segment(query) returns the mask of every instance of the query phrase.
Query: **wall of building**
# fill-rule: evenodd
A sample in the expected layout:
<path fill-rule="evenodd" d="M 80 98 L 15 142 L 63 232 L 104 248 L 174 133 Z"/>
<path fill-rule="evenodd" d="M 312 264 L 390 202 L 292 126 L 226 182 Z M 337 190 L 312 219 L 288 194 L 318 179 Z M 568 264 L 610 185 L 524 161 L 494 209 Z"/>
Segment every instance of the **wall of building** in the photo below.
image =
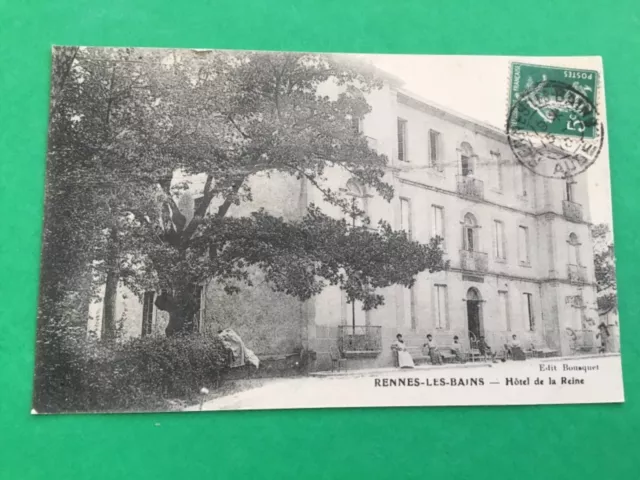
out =
<path fill-rule="evenodd" d="M 466 292 L 473 286 L 482 296 L 482 324 L 487 341 L 495 348 L 500 348 L 515 333 L 526 344 L 545 344 L 568 353 L 564 331 L 577 317 L 573 306 L 566 303 L 566 299 L 580 296 L 586 305 L 592 300 L 593 258 L 588 224 L 572 222 L 563 216 L 563 202 L 566 198 L 566 182 L 538 177 L 515 161 L 504 137 L 498 132 L 455 123 L 423 109 L 397 102 L 397 94 L 388 91 L 391 102 L 369 99 L 373 109 L 363 123 L 365 135 L 375 140 L 380 152 L 389 156 L 392 169 L 386 180 L 394 186 L 397 195 L 389 204 L 374 195 L 367 199 L 367 210 L 373 222 L 382 219 L 401 229 L 400 198 L 409 199 L 411 206 L 411 237 L 425 243 L 434 235 L 432 206 L 444 207 L 445 251 L 452 271 L 420 274 L 410 296 L 410 308 L 403 287 L 395 287 L 385 292 L 385 305 L 365 315 L 367 324 L 382 326 L 383 353 L 374 364 L 390 364 L 389 348 L 397 333 L 402 333 L 410 342 L 417 343 L 429 332 L 446 341 L 456 334 L 467 342 Z M 337 325 L 351 323 L 350 307 L 337 288 L 327 290 L 316 299 L 315 315 L 320 349 L 326 351 L 337 335 Z M 487 272 L 462 272 L 460 251 L 464 248 L 462 224 L 467 213 L 474 215 L 478 225 L 475 250 L 487 256 Z M 483 181 L 483 196 L 481 200 L 463 197 L 457 193 L 461 153 L 470 146 L 474 156 L 474 178 Z M 578 248 L 581 264 L 586 267 L 586 285 L 568 282 L 569 240 L 571 233 L 578 235 L 581 244 Z M 440 331 L 435 326 L 433 290 L 435 284 L 447 286 L 447 326 Z M 399 161 L 397 155 L 396 121 L 398 117 L 407 121 L 407 162 Z M 573 188 L 573 201 L 582 205 L 583 219 L 588 220 L 588 201 L 585 178 L 578 178 Z M 430 129 L 440 132 L 439 157 L 442 168 L 430 166 L 428 133 Z M 527 227 L 529 236 L 528 261 L 520 261 L 518 230 L 520 226 Z M 504 256 L 497 257 L 494 221 L 504 224 Z M 530 329 L 524 293 L 531 294 L 535 327 Z M 350 177 L 336 173 L 332 178 L 334 187 L 344 187 Z M 506 319 L 502 313 L 498 297 L 504 291 L 509 299 Z M 579 311 L 579 319 L 588 317 L 584 305 Z M 340 213 L 323 204 L 334 216 Z M 560 283 L 549 283 L 549 278 L 559 278 Z M 307 198 L 318 203 L 312 191 Z M 589 324 L 580 320 L 582 328 L 590 328 Z"/>
<path fill-rule="evenodd" d="M 304 327 L 303 303 L 292 297 L 281 293 L 274 292 L 264 284 L 264 276 L 258 271 L 254 270 L 251 275 L 254 287 L 242 287 L 238 294 L 229 295 L 218 285 L 212 282 L 207 286 L 203 316 L 203 330 L 214 333 L 222 329 L 231 328 L 239 334 L 249 348 L 259 355 L 289 354 L 302 345 L 302 334 L 307 332 Z"/>

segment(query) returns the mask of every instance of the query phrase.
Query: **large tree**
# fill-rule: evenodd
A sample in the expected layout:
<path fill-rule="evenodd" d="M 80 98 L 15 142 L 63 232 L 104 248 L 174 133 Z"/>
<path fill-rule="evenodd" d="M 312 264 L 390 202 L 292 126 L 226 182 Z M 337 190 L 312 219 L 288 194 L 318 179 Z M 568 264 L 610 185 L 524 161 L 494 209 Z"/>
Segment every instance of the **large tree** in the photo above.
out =
<path fill-rule="evenodd" d="M 86 286 L 106 284 L 104 324 L 106 338 L 115 335 L 115 318 L 114 305 L 120 265 L 120 246 L 130 210 L 153 212 L 159 199 L 151 178 L 139 169 L 137 159 L 144 155 L 153 155 L 154 149 L 166 141 L 168 109 L 158 107 L 157 100 L 168 90 L 163 74 L 156 52 L 150 52 L 145 62 L 134 56 L 131 49 L 96 50 L 75 47 L 55 49 L 53 55 L 45 220 L 41 289 L 42 305 L 47 307 L 40 316 L 45 319 L 56 315 L 60 303 L 69 310 L 68 299 L 75 298 L 75 308 L 85 315 L 90 297 L 97 292 Z M 150 56 L 156 62 L 148 62 Z"/>
<path fill-rule="evenodd" d="M 96 238 L 90 266 L 106 273 L 108 302 L 118 281 L 123 281 L 137 293 L 150 288 L 162 291 L 155 304 L 170 315 L 167 334 L 192 330 L 198 284 L 211 278 L 232 294 L 244 283 L 251 285 L 251 269 L 261 269 L 270 288 L 307 300 L 328 285 L 336 285 L 345 290 L 350 301 L 361 300 L 366 310 L 384 303 L 379 289 L 395 284 L 411 287 L 418 272 L 445 268 L 438 240 L 420 245 L 383 223 L 373 228 L 355 203 L 338 190 L 329 187 L 328 178 L 333 170 L 342 170 L 376 194 L 390 201 L 394 190 L 385 181 L 387 158 L 370 149 L 364 136 L 352 128 L 352 120 L 364 117 L 370 110 L 364 95 L 382 85 L 373 71 L 328 55 L 238 52 L 87 50 L 75 54 L 72 82 L 67 81 L 67 134 L 59 144 L 74 150 L 66 159 L 77 158 L 99 182 L 85 210 L 98 209 L 96 216 L 74 215 L 75 221 L 93 223 L 86 229 Z M 325 203 L 338 207 L 348 219 L 363 218 L 359 223 L 329 217 L 319 206 L 311 206 L 304 217 L 290 222 L 262 210 L 241 218 L 228 215 L 232 206 L 251 201 L 250 178 L 255 175 L 289 175 L 319 190 Z M 190 187 L 178 181 L 178 176 L 203 179 L 202 197 L 192 212 L 181 212 L 177 200 L 182 189 Z M 73 113 L 80 103 L 84 111 Z M 71 177 L 80 173 L 72 168 Z"/>

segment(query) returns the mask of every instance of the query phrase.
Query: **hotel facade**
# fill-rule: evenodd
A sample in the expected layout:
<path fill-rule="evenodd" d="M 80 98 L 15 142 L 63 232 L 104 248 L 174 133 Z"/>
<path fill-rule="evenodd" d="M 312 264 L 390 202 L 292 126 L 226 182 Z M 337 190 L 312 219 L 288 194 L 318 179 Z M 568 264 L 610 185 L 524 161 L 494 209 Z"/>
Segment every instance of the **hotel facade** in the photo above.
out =
<path fill-rule="evenodd" d="M 422 272 L 411 290 L 397 285 L 384 290 L 385 305 L 365 313 L 358 304 L 350 304 L 338 287 L 327 287 L 321 294 L 305 302 L 272 291 L 260 281 L 260 272 L 254 272 L 254 286 L 230 296 L 212 281 L 202 287 L 199 326 L 204 332 L 232 327 L 259 356 L 287 355 L 305 348 L 316 352 L 316 369 L 329 369 L 332 357 L 342 354 L 363 366 L 392 366 L 391 344 L 400 332 L 409 344 L 422 345 L 428 332 L 445 345 L 457 334 L 464 345 L 483 336 L 494 349 L 500 349 L 514 333 L 526 345 L 544 346 L 562 355 L 572 354 L 571 331 L 594 331 L 597 324 L 596 293 L 586 174 L 565 181 L 537 176 L 516 161 L 503 131 L 430 103 L 405 90 L 397 80 L 388 77 L 383 88 L 366 96 L 372 112 L 352 124 L 367 138 L 371 147 L 390 158 L 385 180 L 394 187 L 395 195 L 390 203 L 356 182 L 345 172 L 329 171 L 328 183 L 356 199 L 374 224 L 383 219 L 397 229 L 404 229 L 413 240 L 425 243 L 435 236 L 441 236 L 449 269 L 433 274 Z M 285 176 L 256 176 L 250 180 L 254 200 L 231 208 L 229 215 L 242 216 L 261 208 L 290 220 L 302 217 L 312 202 L 333 216 L 342 215 L 335 207 L 323 203 L 320 193 L 305 181 Z M 154 306 L 155 292 L 147 292 L 141 300 L 121 285 L 117 310 L 125 336 L 163 334 L 168 317 Z M 193 178 L 191 188 L 176 200 L 188 217 L 203 185 Z M 102 303 L 92 304 L 89 328 L 99 333 Z"/>

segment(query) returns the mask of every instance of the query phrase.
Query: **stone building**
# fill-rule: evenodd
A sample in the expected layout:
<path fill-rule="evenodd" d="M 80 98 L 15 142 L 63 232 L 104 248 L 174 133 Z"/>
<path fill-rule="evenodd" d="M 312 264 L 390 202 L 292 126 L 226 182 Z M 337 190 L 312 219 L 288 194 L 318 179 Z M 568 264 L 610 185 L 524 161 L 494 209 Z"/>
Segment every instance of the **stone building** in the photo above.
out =
<path fill-rule="evenodd" d="M 304 347 L 317 352 L 317 369 L 328 368 L 331 356 L 341 349 L 357 363 L 370 366 L 392 365 L 391 344 L 400 332 L 410 344 L 421 345 L 427 332 L 446 344 L 457 334 L 464 344 L 483 335 L 494 348 L 499 348 L 515 333 L 526 344 L 544 345 L 564 355 L 572 352 L 567 330 L 594 330 L 597 317 L 590 309 L 595 303 L 595 281 L 589 219 L 588 191 L 585 175 L 567 181 L 544 178 L 531 173 L 514 159 L 504 132 L 424 100 L 402 89 L 400 82 L 388 76 L 384 88 L 367 96 L 373 111 L 353 125 L 368 137 L 371 146 L 390 159 L 386 181 L 395 187 L 395 197 L 390 203 L 355 183 L 347 174 L 335 171 L 330 174 L 331 184 L 358 199 L 374 225 L 382 218 L 398 229 L 405 229 L 414 240 L 427 243 L 434 235 L 442 236 L 450 269 L 433 274 L 421 273 L 412 289 L 397 286 L 384 290 L 385 305 L 365 313 L 358 304 L 348 304 L 345 295 L 335 286 L 304 303 L 260 285 L 259 272 L 252 288 L 245 288 L 237 295 L 229 296 L 213 283 L 202 286 L 200 323 L 202 330 L 232 327 L 259 356 L 287 354 Z M 329 214 L 340 215 L 336 208 L 323 204 L 320 193 L 303 181 L 283 176 L 266 178 L 258 175 L 252 178 L 253 201 L 232 208 L 228 215 L 245 215 L 262 207 L 289 220 L 301 217 L 310 203 L 320 204 Z M 154 292 L 149 292 L 140 300 L 122 288 L 119 308 L 126 318 L 124 329 L 129 336 L 162 332 L 167 319 L 153 306 Z M 191 190 L 178 200 L 182 209 L 192 209 L 202 185 L 194 178 Z M 98 329 L 101 304 L 92 305 L 93 329 Z"/>

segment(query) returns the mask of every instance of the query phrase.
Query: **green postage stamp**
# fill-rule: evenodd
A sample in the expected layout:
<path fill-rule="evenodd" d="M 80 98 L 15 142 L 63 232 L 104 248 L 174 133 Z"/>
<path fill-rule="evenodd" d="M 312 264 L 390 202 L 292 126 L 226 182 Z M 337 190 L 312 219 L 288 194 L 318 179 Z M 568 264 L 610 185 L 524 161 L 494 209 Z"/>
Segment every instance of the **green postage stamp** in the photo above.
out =
<path fill-rule="evenodd" d="M 527 64 L 514 62 L 510 65 L 509 108 L 507 121 L 507 132 L 510 145 L 517 159 L 535 173 L 552 178 L 567 178 L 582 172 L 594 162 L 601 149 L 604 130 L 598 120 L 597 104 L 599 76 L 598 71 Z"/>

